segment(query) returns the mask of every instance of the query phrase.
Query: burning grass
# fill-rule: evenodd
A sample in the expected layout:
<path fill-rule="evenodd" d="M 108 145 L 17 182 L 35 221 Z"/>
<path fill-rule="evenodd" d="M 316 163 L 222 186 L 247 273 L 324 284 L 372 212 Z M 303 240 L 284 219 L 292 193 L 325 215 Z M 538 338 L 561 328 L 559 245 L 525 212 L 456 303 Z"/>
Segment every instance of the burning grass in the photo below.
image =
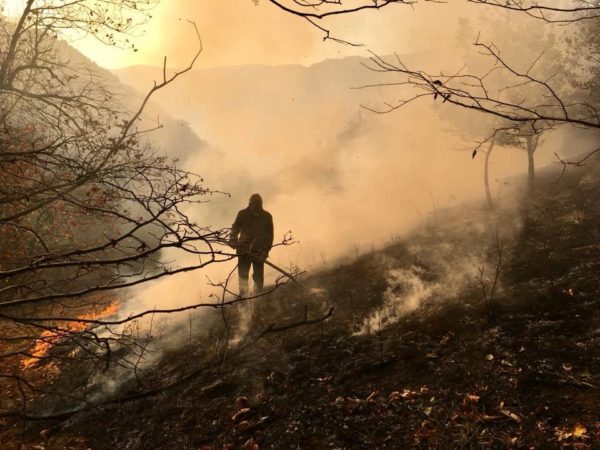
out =
<path fill-rule="evenodd" d="M 78 350 L 74 340 L 81 334 L 92 330 L 93 326 L 89 322 L 71 321 L 38 322 L 14 321 L 3 319 L 0 323 L 0 374 L 0 386 L 3 395 L 0 401 L 0 410 L 9 410 L 20 403 L 35 399 L 45 387 L 50 385 L 60 375 L 64 361 L 75 358 Z M 121 302 L 113 297 L 96 295 L 88 297 L 74 305 L 53 303 L 30 310 L 23 308 L 13 314 L 23 317 L 57 317 L 72 316 L 82 320 L 99 319 L 106 318 L 116 313 Z"/>
<path fill-rule="evenodd" d="M 73 334 L 87 330 L 91 327 L 89 322 L 72 321 L 63 323 L 58 326 L 53 326 L 49 329 L 44 330 L 40 336 L 36 339 L 34 347 L 23 357 L 20 363 L 23 370 L 29 370 L 34 369 L 41 365 L 40 363 L 50 358 L 52 349 L 66 339 L 69 339 Z M 115 300 L 102 299 L 99 303 L 94 303 L 92 310 L 76 317 L 82 320 L 99 320 L 116 314 L 119 308 L 119 302 Z M 54 361 L 47 361 L 43 364 L 45 370 L 57 375 L 60 370 Z"/>

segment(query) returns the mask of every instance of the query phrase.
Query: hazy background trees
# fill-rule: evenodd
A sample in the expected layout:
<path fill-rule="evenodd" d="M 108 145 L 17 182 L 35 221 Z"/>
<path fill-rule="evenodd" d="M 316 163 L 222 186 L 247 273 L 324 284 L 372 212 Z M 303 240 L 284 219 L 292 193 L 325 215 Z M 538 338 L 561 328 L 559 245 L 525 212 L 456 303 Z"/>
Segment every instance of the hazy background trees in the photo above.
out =
<path fill-rule="evenodd" d="M 600 130 L 600 119 L 598 97 L 598 26 L 600 18 L 600 6 L 597 1 L 569 1 L 561 3 L 520 1 L 507 3 L 498 1 L 470 0 L 472 4 L 492 10 L 502 13 L 485 17 L 476 26 L 463 18 L 456 48 L 461 54 L 454 55 L 454 64 L 441 61 L 435 69 L 407 63 L 403 57 L 372 54 L 370 69 L 381 74 L 382 81 L 369 86 L 389 89 L 389 100 L 369 109 L 378 113 L 389 113 L 413 103 L 427 99 L 456 106 L 465 110 L 467 114 L 455 116 L 449 113 L 442 113 L 464 133 L 475 137 L 473 158 L 484 144 L 490 145 L 485 152 L 484 184 L 487 200 L 491 202 L 488 175 L 490 153 L 495 145 L 501 143 L 523 149 L 527 158 L 529 194 L 535 193 L 535 154 L 541 141 L 541 135 L 565 126 L 591 130 Z M 324 39 L 333 39 L 341 43 L 353 45 L 352 35 L 339 34 L 339 22 L 332 22 L 330 17 L 345 17 L 357 15 L 368 10 L 377 10 L 380 15 L 404 2 L 388 1 L 365 2 L 323 1 L 307 3 L 270 1 L 285 12 L 302 18 L 324 33 Z M 531 21 L 547 23 L 547 27 L 532 35 Z M 565 166 L 577 165 L 583 160 L 567 161 L 558 155 L 556 159 Z M 595 153 L 596 149 L 583 148 L 578 152 L 585 158 Z M 484 113 L 479 120 L 467 112 Z M 530 22 L 520 20 L 528 16 Z"/>

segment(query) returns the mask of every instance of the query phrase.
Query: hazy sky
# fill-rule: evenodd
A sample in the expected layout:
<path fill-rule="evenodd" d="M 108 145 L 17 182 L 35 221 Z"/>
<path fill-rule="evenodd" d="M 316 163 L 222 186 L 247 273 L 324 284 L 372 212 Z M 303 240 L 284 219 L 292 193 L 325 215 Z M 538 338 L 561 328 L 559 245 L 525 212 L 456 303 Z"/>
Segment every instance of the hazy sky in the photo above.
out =
<path fill-rule="evenodd" d="M 193 30 L 187 20 L 197 23 L 204 45 L 204 51 L 196 66 L 200 68 L 249 64 L 300 64 L 309 65 L 327 58 L 351 55 L 366 55 L 369 49 L 383 54 L 395 51 L 406 53 L 434 47 L 439 48 L 459 27 L 458 17 L 480 13 L 481 9 L 464 3 L 444 4 L 392 5 L 378 12 L 368 12 L 320 23 L 333 30 L 334 36 L 365 45 L 361 47 L 353 47 L 329 41 L 323 42 L 323 33 L 302 19 L 285 13 L 266 1 L 255 2 L 251 0 L 168 0 L 160 3 L 153 12 L 153 19 L 140 30 L 142 35 L 135 40 L 139 51 L 135 53 L 131 50 L 109 49 L 90 39 L 79 40 L 75 45 L 101 66 L 113 68 L 135 65 L 161 65 L 166 54 L 170 68 L 180 67 L 187 63 L 195 48 L 196 40 Z"/>

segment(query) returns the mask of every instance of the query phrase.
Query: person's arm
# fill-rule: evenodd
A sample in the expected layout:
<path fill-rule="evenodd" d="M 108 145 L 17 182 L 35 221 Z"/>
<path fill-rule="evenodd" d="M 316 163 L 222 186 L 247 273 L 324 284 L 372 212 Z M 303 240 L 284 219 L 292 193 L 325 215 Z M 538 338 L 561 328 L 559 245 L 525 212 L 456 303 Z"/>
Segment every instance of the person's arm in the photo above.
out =
<path fill-rule="evenodd" d="M 241 210 L 237 215 L 235 220 L 231 228 L 230 238 L 229 241 L 229 245 L 234 248 L 236 248 L 238 244 L 238 238 L 241 231 Z"/>

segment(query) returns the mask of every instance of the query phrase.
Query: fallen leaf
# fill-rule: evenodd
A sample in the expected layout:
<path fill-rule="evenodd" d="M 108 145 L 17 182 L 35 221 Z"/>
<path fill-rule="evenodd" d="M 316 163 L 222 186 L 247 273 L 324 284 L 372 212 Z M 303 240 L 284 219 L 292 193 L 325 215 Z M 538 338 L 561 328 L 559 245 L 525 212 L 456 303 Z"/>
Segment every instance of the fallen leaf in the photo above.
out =
<path fill-rule="evenodd" d="M 482 420 L 482 421 L 489 422 L 497 420 L 501 418 L 501 416 L 495 415 L 490 415 L 484 414 L 478 417 Z"/>
<path fill-rule="evenodd" d="M 555 435 L 557 438 L 558 442 L 568 439 L 572 436 L 572 432 L 569 431 L 561 427 L 557 427 L 556 429 L 555 427 Z"/>
<path fill-rule="evenodd" d="M 333 377 L 332 376 L 328 376 L 326 377 L 322 377 L 316 378 L 316 381 L 320 383 L 327 382 L 331 381 Z"/>
<path fill-rule="evenodd" d="M 584 437 L 587 431 L 587 428 L 583 425 L 579 423 L 575 424 L 573 428 L 572 435 L 575 438 L 580 438 Z"/>
<path fill-rule="evenodd" d="M 485 357 L 485 358 L 487 361 L 491 361 L 494 360 L 494 356 L 491 354 L 487 354 Z"/>
<path fill-rule="evenodd" d="M 411 398 L 417 395 L 417 392 L 408 389 L 404 389 L 400 395 L 403 398 Z"/>
<path fill-rule="evenodd" d="M 375 390 L 367 397 L 366 401 L 370 401 L 372 400 L 379 395 L 380 392 L 377 390 Z"/>
<path fill-rule="evenodd" d="M 237 426 L 237 427 L 240 431 L 244 431 L 250 427 L 250 422 L 245 420 L 243 421 L 241 421 Z"/>
<path fill-rule="evenodd" d="M 242 449 L 245 450 L 259 450 L 259 446 L 258 445 L 255 441 L 254 438 L 250 438 L 243 444 Z"/>
<path fill-rule="evenodd" d="M 449 334 L 444 336 L 443 337 L 440 342 L 442 345 L 446 344 L 450 341 L 453 336 L 453 334 Z"/>
<path fill-rule="evenodd" d="M 473 403 L 477 403 L 479 400 L 480 398 L 481 397 L 473 394 L 466 394 L 466 400 Z"/>
<path fill-rule="evenodd" d="M 235 421 L 245 414 L 250 411 L 250 408 L 243 408 L 241 409 L 231 417 L 231 420 Z"/>
<path fill-rule="evenodd" d="M 521 423 L 521 418 L 516 414 L 508 410 L 504 409 L 498 411 L 505 416 L 513 420 L 518 423 Z"/>

